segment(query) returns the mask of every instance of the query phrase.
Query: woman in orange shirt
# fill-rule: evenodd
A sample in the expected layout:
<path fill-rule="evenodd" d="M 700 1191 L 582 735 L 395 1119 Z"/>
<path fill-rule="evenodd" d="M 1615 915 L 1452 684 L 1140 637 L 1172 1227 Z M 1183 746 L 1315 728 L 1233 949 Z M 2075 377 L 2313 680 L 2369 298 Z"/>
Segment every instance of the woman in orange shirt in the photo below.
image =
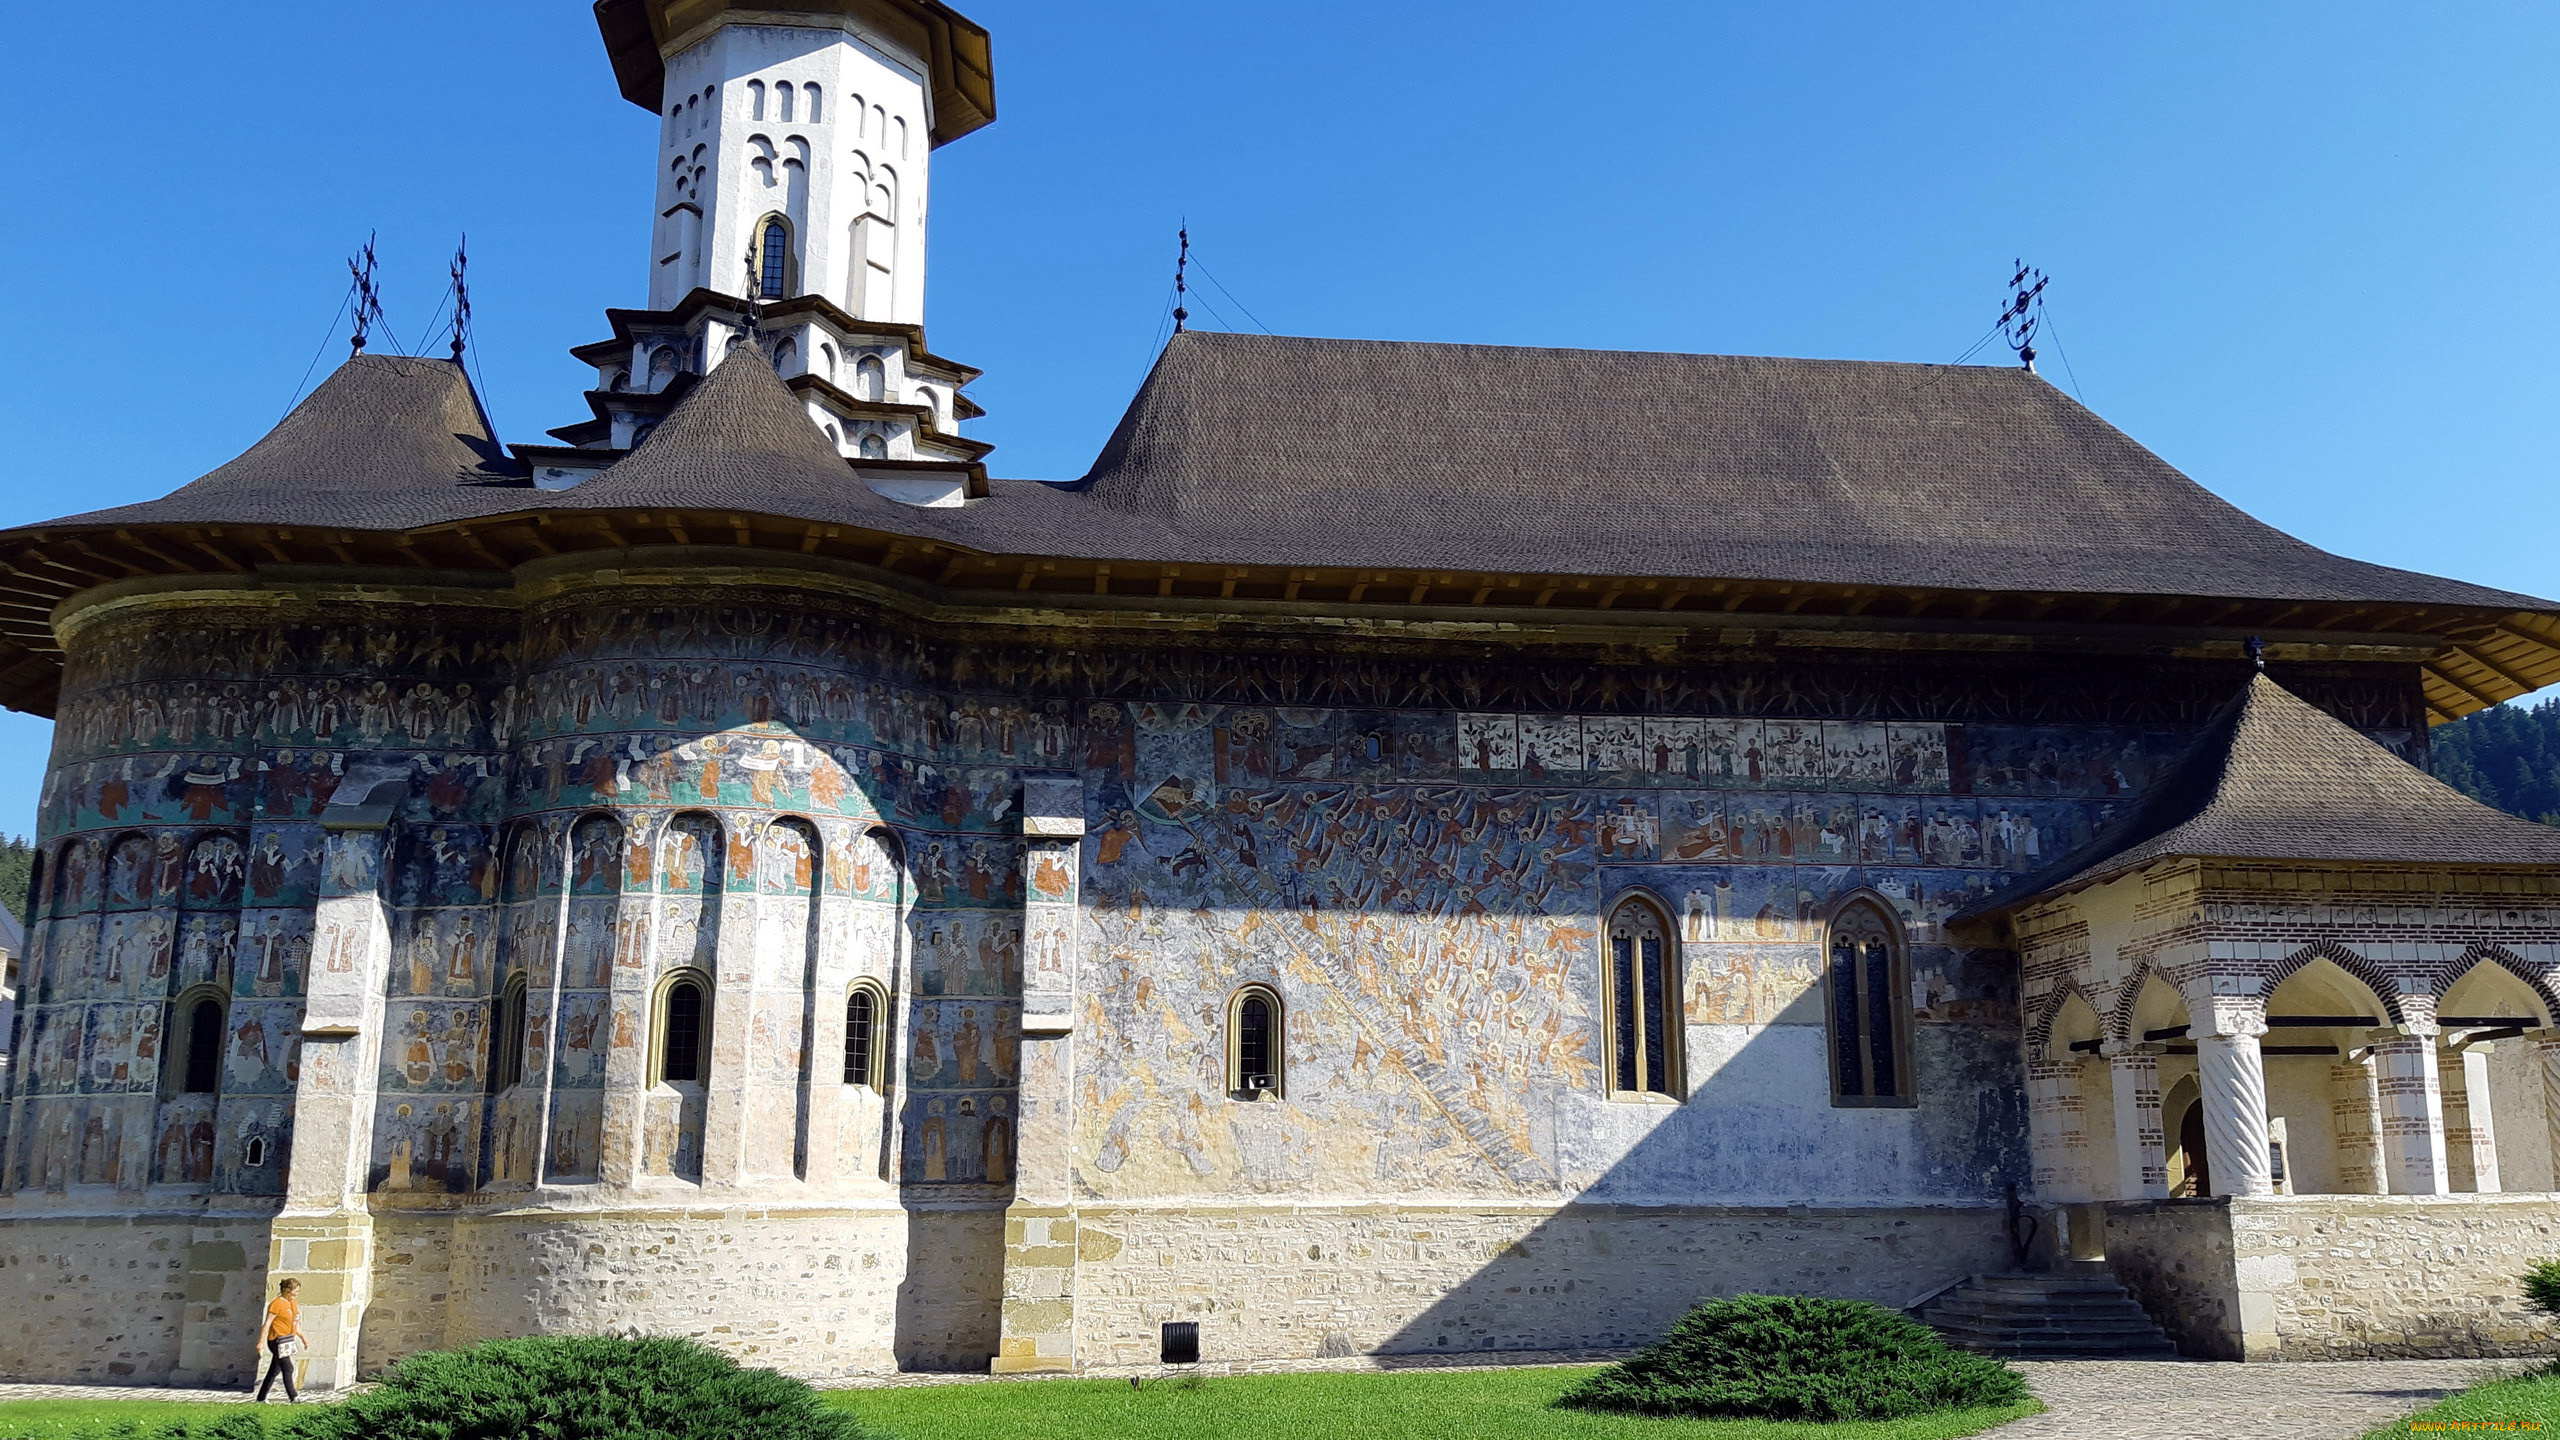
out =
<path fill-rule="evenodd" d="M 264 1404 L 275 1381 L 281 1376 L 287 1393 L 288 1403 L 299 1403 L 294 1358 L 304 1342 L 299 1326 L 298 1280 L 289 1278 L 280 1282 L 278 1297 L 267 1306 L 263 1338 L 270 1357 L 270 1365 L 257 1393 L 257 1401 Z"/>

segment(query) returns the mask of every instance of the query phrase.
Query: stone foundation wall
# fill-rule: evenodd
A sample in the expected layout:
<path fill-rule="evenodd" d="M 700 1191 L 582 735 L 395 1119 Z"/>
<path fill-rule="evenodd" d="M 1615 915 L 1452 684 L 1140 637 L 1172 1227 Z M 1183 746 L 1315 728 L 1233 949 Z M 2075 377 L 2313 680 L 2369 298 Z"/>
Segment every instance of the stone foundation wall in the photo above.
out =
<path fill-rule="evenodd" d="M 456 1216 L 451 1223 L 443 1344 L 500 1336 L 637 1331 L 694 1337 L 747 1362 L 814 1379 L 906 1369 L 983 1369 L 994 1350 L 1003 1217 L 998 1209 L 916 1212 L 896 1208 L 799 1210 L 774 1206 L 590 1213 L 558 1211 Z M 385 1326 L 385 1357 L 427 1335 L 436 1246 L 415 1244 L 408 1252 L 419 1269 L 400 1289 L 400 1302 L 420 1319 Z"/>
<path fill-rule="evenodd" d="M 248 1383 L 253 1377 L 265 1284 L 268 1222 L 264 1215 L 238 1217 L 147 1215 L 130 1217 L 26 1217 L 0 1221 L 0 1372 L 10 1380 L 67 1383 Z"/>
<path fill-rule="evenodd" d="M 2519 1286 L 2526 1268 L 2560 1256 L 2560 1195 L 2466 1195 L 2316 1197 L 2238 1201 L 2229 1216 L 2240 1302 L 2249 1323 L 2250 1357 L 2301 1360 L 2377 1357 L 2549 1356 L 2558 1331 L 2524 1307 Z"/>
<path fill-rule="evenodd" d="M 1894 1307 L 1953 1278 L 2006 1264 L 2007 1248 L 1997 1208 L 1587 1207 L 1515 1210 L 1394 1206 L 1324 1208 L 1264 1207 L 1079 1208 L 1076 1324 L 1078 1360 L 1085 1368 L 1154 1364 L 1163 1322 L 1198 1321 L 1204 1361 L 1325 1358 L 1377 1353 L 1585 1350 L 1649 1344 L 1700 1299 L 1741 1292 L 1813 1293 L 1871 1299 Z"/>
<path fill-rule="evenodd" d="M 2105 1207 L 2104 1255 L 2112 1271 L 2177 1346 L 2189 1357 L 2236 1360 L 2243 1357 L 2242 1328 L 2236 1291 L 2227 1199 L 2109 1203 Z"/>
<path fill-rule="evenodd" d="M 375 1212 L 371 1300 L 363 1317 L 358 1350 L 358 1371 L 369 1376 L 413 1354 L 442 1348 L 448 1343 L 454 1228 L 454 1216 Z M 460 1336 L 464 1342 L 489 1336 Z"/>
<path fill-rule="evenodd" d="M 2533 1264 L 2560 1256 L 2560 1196 L 2545 1194 L 2435 1196 L 2306 1196 L 2110 1205 L 2107 1254 L 2112 1269 L 2191 1356 L 2255 1360 L 2548 1356 L 2560 1331 L 2523 1307 L 2520 1275 Z"/>

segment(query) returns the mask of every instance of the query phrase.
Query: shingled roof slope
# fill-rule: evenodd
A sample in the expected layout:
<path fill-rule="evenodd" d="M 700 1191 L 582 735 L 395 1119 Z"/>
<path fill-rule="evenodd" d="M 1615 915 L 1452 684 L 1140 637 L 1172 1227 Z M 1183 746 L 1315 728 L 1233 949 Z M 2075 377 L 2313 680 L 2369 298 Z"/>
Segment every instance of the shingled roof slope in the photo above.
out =
<path fill-rule="evenodd" d="M 1058 553 L 1043 547 L 1058 544 L 1103 546 L 1131 536 L 1162 541 L 1156 527 L 1097 510 L 1052 485 L 1003 485 L 998 504 L 924 509 L 887 499 L 871 490 L 816 426 L 760 348 L 743 345 L 732 351 L 680 401 L 646 442 L 592 480 L 516 509 L 606 510 L 651 507 L 733 510 L 846 525 L 1009 553 Z"/>
<path fill-rule="evenodd" d="M 1102 508 L 1158 519 L 1184 537 L 1192 559 L 1241 563 L 1401 566 L 1992 590 L 2363 600 L 2550 608 L 2534 598 L 2338 557 L 2271 528 L 2212 494 L 2036 376 L 2006 368 L 1183 333 L 1171 343 L 1080 489 Z"/>
<path fill-rule="evenodd" d="M 358 354 L 336 369 L 270 433 L 237 458 L 160 499 L 49 521 L 49 527 L 111 523 L 198 523 L 320 525 L 389 529 L 440 523 L 493 509 L 492 488 L 522 485 L 525 472 L 499 445 L 461 367 L 448 360 Z"/>
<path fill-rule="evenodd" d="M 2187 755 L 2125 815 L 2085 847 L 1975 909 L 1976 915 L 2011 908 L 2034 897 L 2118 876 L 2165 857 L 2503 866 L 2560 864 L 2560 830 L 2499 811 L 2451 788 L 2260 673 L 2219 711 Z"/>

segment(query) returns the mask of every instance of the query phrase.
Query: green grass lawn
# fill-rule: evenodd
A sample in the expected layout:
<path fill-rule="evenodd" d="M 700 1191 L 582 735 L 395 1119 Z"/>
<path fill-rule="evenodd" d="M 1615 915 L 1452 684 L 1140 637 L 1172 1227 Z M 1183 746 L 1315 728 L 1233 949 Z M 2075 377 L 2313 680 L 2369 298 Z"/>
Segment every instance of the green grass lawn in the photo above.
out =
<path fill-rule="evenodd" d="M 1552 1400 L 1595 1366 L 1487 1371 L 1276 1375 L 1152 1380 L 1135 1390 L 1124 1380 L 1072 1380 L 839 1391 L 829 1396 L 889 1440 L 1089 1440 L 1366 1440 L 1586 1440 L 1953 1440 L 2041 1409 L 2037 1404 L 1951 1413 L 1919 1420 L 1837 1426 L 1652 1420 L 1551 1409 Z"/>
<path fill-rule="evenodd" d="M 232 1407 L 194 1402 L 105 1401 L 0 1401 L 0 1440 L 63 1440 L 83 1434 L 88 1428 L 124 1421 L 159 1424 L 175 1420 L 205 1420 L 227 1412 Z M 291 1408 L 279 1403 L 269 1408 L 279 1417 Z"/>
<path fill-rule="evenodd" d="M 1076 1380 L 944 1385 L 829 1392 L 828 1401 L 853 1411 L 882 1440 L 1274 1440 L 1647 1440 L 1954 1440 L 2039 1410 L 2040 1405 L 1962 1411 L 1913 1421 L 1832 1425 L 1651 1420 L 1551 1409 L 1553 1398 L 1594 1367 L 1543 1367 L 1495 1371 L 1277 1375 L 1153 1380 L 1134 1390 L 1125 1380 Z M 0 1402 L 0 1440 L 66 1440 L 94 1424 L 212 1417 L 218 1407 L 182 1402 Z M 291 1412 L 279 1404 L 267 1412 L 277 1419 Z"/>
<path fill-rule="evenodd" d="M 2402 1422 L 2370 1432 L 2369 1440 L 2420 1434 L 2461 1435 L 2528 1434 L 2538 1430 L 2547 1435 L 2560 1436 L 2560 1367 L 2481 1385 L 2452 1396 Z"/>

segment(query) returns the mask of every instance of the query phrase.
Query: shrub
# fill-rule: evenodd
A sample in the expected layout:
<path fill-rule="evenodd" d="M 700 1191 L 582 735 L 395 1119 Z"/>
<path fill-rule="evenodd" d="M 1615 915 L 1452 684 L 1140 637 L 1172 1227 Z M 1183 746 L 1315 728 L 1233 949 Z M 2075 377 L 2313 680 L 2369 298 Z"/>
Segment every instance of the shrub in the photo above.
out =
<path fill-rule="evenodd" d="M 2546 1315 L 2560 1316 L 2560 1261 L 2546 1261 L 2528 1270 L 2522 1278 L 2521 1287 L 2524 1298 L 2531 1308 Z"/>
<path fill-rule="evenodd" d="M 1953 1409 L 2014 1404 L 2028 1399 L 2023 1379 L 1998 1360 L 1953 1350 L 1927 1326 L 1874 1304 L 1812 1297 L 1741 1295 L 1704 1304 L 1681 1319 L 1661 1342 L 1572 1386 L 1558 1404 L 1660 1417 L 1743 1418 L 1819 1422 L 1894 1419 Z"/>
<path fill-rule="evenodd" d="M 414 1357 L 394 1368 L 379 1386 L 322 1410 L 297 1414 L 286 1434 L 294 1440 L 859 1440 L 863 1432 L 850 1415 L 824 1407 L 810 1386 L 771 1371 L 747 1369 L 716 1352 L 688 1340 L 574 1337 L 497 1341 Z"/>

